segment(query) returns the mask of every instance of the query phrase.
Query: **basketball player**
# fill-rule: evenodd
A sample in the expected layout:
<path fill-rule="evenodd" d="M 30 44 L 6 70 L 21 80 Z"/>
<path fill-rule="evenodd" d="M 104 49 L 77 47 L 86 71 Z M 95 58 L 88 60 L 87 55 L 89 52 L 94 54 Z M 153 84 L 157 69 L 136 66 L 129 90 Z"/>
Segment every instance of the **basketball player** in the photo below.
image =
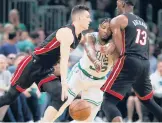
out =
<path fill-rule="evenodd" d="M 148 59 L 149 55 L 149 51 L 148 28 L 146 24 L 143 19 L 142 19 L 138 16 L 133 14 L 133 9 L 135 4 L 135 0 L 117 0 L 117 9 L 120 15 L 119 15 L 111 20 L 111 22 L 110 26 L 112 31 L 113 39 L 114 42 L 117 50 L 120 55 L 120 57 L 111 73 L 106 82 L 102 87 L 101 89 L 105 92 L 104 95 L 104 99 L 102 104 L 102 108 L 105 113 L 106 117 L 110 120 L 108 121 L 116 122 L 120 122 L 122 121 L 121 114 L 117 108 L 116 106 L 119 101 L 123 99 L 127 91 L 132 87 L 140 100 L 157 118 L 160 121 L 162 121 L 162 111 L 161 107 L 156 104 L 153 100 L 152 98 L 153 94 L 152 88 L 149 77 L 149 61 Z"/>
<path fill-rule="evenodd" d="M 54 115 L 64 102 L 67 97 L 67 88 L 68 88 L 66 80 L 67 76 L 68 60 L 69 58 L 70 48 L 75 49 L 77 46 L 79 42 L 79 37 L 81 33 L 83 30 L 87 30 L 91 21 L 90 17 L 89 8 L 86 8 L 88 7 L 82 5 L 78 5 L 73 8 L 71 14 L 72 20 L 72 24 L 70 25 L 65 26 L 57 30 L 47 37 L 43 43 L 37 48 L 35 50 L 32 54 L 23 59 L 19 65 L 11 81 L 11 87 L 9 90 L 5 95 L 0 97 L 0 107 L 11 104 L 20 94 L 20 93 L 24 91 L 28 88 L 35 82 L 38 86 L 38 87 L 41 91 L 45 91 L 50 94 L 52 100 L 50 105 L 47 109 L 45 113 L 44 121 L 51 121 Z M 54 75 L 53 74 L 54 70 L 53 69 L 53 65 L 57 64 L 58 60 L 60 59 L 61 81 Z"/>
<path fill-rule="evenodd" d="M 83 45 L 85 50 L 84 54 L 78 63 L 74 65 L 68 77 L 69 93 L 67 102 L 62 106 L 54 120 L 58 118 L 62 113 L 67 106 L 72 102 L 77 95 L 81 92 L 81 98 L 89 102 L 91 106 L 91 114 L 89 118 L 84 121 L 85 122 L 92 122 L 100 108 L 100 106 L 102 102 L 103 93 L 100 89 L 100 88 L 104 83 L 106 79 L 106 75 L 110 72 L 114 64 L 114 62 L 117 58 L 118 57 L 115 52 L 114 48 L 115 48 L 113 43 L 110 43 L 111 39 L 111 33 L 109 25 L 110 19 L 102 19 L 99 25 L 99 32 L 94 32 L 86 34 L 85 41 L 84 39 L 82 43 Z M 111 46 L 111 51 L 114 51 L 112 55 L 107 55 L 108 50 L 107 52 L 106 48 L 110 50 L 109 46 L 110 48 Z"/>

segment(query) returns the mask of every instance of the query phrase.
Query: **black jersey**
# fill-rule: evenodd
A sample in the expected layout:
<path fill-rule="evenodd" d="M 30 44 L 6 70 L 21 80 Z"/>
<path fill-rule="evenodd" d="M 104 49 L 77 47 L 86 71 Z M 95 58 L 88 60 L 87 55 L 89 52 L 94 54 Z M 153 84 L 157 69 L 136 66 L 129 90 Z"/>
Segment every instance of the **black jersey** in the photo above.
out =
<path fill-rule="evenodd" d="M 128 23 L 127 27 L 123 30 L 122 29 L 123 45 L 121 55 L 126 55 L 128 54 L 137 55 L 144 58 L 144 59 L 148 59 L 149 55 L 149 47 L 148 32 L 146 22 L 145 24 L 144 20 L 137 16 L 133 14 L 127 13 L 128 14 L 124 14 L 128 19 Z"/>
<path fill-rule="evenodd" d="M 44 42 L 41 43 L 40 46 L 39 46 L 34 50 L 34 54 L 38 59 L 39 57 L 39 61 L 44 64 L 41 64 L 47 66 L 45 67 L 50 67 L 57 63 L 60 59 L 60 43 L 56 38 L 56 36 L 57 30 L 54 32 L 46 38 Z M 76 48 L 79 43 L 79 39 L 77 37 L 75 33 L 75 29 L 74 25 L 67 25 L 63 27 L 67 27 L 71 29 L 72 31 L 73 37 L 74 35 L 74 40 L 72 44 L 71 43 L 71 48 L 74 49 Z"/>

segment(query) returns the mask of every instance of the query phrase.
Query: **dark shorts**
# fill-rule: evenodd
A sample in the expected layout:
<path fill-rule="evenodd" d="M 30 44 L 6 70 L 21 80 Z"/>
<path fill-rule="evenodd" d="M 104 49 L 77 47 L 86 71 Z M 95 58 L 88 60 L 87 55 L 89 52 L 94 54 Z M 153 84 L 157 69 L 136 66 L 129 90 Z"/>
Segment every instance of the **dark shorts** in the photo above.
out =
<path fill-rule="evenodd" d="M 127 92 L 133 87 L 134 90 L 136 95 L 142 100 L 146 100 L 152 98 L 153 94 L 152 87 L 149 76 L 149 71 L 150 65 L 149 60 L 146 60 L 140 57 L 132 55 L 127 55 L 129 56 L 122 56 L 117 62 L 107 80 L 103 86 L 102 86 L 101 90 L 110 94 L 122 100 Z"/>
<path fill-rule="evenodd" d="M 26 90 L 28 88 L 35 82 L 38 86 L 38 88 L 42 91 L 44 91 L 40 89 L 42 89 L 42 85 L 45 83 L 52 81 L 56 79 L 59 79 L 53 74 L 54 70 L 53 67 L 49 68 L 47 68 L 43 65 L 40 64 L 38 60 L 31 55 L 30 55 L 26 57 L 19 63 L 19 64 L 11 80 L 11 85 L 15 87 L 18 91 L 22 92 Z"/>

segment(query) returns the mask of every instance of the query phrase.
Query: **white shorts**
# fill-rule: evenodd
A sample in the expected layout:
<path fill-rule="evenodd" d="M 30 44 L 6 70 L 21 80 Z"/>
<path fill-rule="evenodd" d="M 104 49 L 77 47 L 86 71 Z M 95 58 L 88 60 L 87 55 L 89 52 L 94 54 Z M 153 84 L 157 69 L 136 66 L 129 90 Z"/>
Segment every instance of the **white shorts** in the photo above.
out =
<path fill-rule="evenodd" d="M 101 80 L 95 80 L 88 77 L 79 69 L 78 64 L 78 62 L 72 69 L 69 75 L 68 76 L 68 82 L 69 88 L 68 92 L 69 92 L 68 96 L 68 100 L 72 100 L 71 101 L 81 92 L 81 98 L 95 105 L 96 106 L 100 106 L 102 102 L 103 98 L 103 93 L 100 89 L 105 82 L 106 80 L 106 78 Z"/>

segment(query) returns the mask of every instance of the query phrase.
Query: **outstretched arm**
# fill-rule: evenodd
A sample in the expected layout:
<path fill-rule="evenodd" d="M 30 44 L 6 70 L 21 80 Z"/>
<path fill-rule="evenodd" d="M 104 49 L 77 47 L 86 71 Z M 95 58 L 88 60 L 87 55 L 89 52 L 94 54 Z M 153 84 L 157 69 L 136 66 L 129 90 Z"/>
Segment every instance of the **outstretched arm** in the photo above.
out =
<path fill-rule="evenodd" d="M 95 39 L 92 35 L 88 33 L 88 34 L 85 35 L 84 41 L 82 41 L 82 44 L 86 52 L 88 57 L 94 65 L 96 69 L 96 70 L 98 73 L 101 69 L 101 62 L 97 59 L 95 47 Z"/>
<path fill-rule="evenodd" d="M 93 63 L 97 60 L 95 47 L 94 43 L 95 45 L 95 39 L 92 35 L 88 33 L 88 34 L 85 35 L 85 40 L 86 40 L 83 45 L 84 48 L 88 56 L 92 63 Z"/>

